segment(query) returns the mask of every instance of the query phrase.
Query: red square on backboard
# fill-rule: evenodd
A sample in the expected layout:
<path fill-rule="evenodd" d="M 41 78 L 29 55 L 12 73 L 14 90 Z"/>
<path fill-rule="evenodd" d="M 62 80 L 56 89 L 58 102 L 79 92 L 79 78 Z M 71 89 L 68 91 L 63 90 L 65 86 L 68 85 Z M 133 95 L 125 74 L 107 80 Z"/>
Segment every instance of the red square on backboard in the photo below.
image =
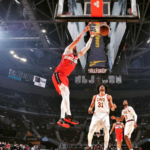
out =
<path fill-rule="evenodd" d="M 91 17 L 102 17 L 103 15 L 103 0 L 91 0 Z"/>

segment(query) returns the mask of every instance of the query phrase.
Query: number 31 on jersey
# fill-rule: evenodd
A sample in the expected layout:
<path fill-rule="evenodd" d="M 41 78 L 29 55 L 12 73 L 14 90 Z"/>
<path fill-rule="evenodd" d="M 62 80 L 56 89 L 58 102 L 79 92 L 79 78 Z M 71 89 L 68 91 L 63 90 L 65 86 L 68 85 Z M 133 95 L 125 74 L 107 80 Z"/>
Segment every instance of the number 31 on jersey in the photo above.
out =
<path fill-rule="evenodd" d="M 103 102 L 98 102 L 98 107 L 102 107 L 103 109 Z"/>

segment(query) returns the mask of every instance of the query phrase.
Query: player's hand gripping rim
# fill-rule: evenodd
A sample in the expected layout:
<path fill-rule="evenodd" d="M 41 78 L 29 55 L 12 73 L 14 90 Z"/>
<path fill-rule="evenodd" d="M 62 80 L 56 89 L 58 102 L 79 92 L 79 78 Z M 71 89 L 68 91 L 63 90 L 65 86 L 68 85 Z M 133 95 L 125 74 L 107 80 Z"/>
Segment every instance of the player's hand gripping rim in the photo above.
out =
<path fill-rule="evenodd" d="M 95 32 L 90 32 L 91 37 L 93 38 L 96 34 Z"/>
<path fill-rule="evenodd" d="M 86 26 L 84 30 L 84 32 L 90 31 L 89 30 L 89 26 Z"/>

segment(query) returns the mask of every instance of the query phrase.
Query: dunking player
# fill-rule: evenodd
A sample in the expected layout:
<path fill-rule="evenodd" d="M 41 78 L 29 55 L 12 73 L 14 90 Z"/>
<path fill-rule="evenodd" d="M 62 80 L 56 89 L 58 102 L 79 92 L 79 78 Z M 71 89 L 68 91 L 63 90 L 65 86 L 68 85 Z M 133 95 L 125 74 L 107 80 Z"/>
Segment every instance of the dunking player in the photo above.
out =
<path fill-rule="evenodd" d="M 99 94 L 93 96 L 92 102 L 88 110 L 88 113 L 91 114 L 93 113 L 93 108 L 95 105 L 95 109 L 90 126 L 88 136 L 88 147 L 87 145 L 86 150 L 90 150 L 91 149 L 93 136 L 94 133 L 97 128 L 99 129 L 101 128 L 99 127 L 104 128 L 104 150 L 108 147 L 109 137 L 109 132 L 110 126 L 109 115 L 110 107 L 113 112 L 115 110 L 116 106 L 117 105 L 113 104 L 111 95 L 106 94 L 107 90 L 107 86 L 105 85 L 99 85 L 97 88 L 97 90 Z"/>
<path fill-rule="evenodd" d="M 123 121 L 125 117 L 125 119 L 126 121 L 124 133 L 124 137 L 127 145 L 128 145 L 129 150 L 133 150 L 132 144 L 130 139 L 131 137 L 131 135 L 134 130 L 134 128 L 137 128 L 137 123 L 136 125 L 137 119 L 137 115 L 134 110 L 131 106 L 128 106 L 128 101 L 126 100 L 123 101 L 124 109 L 123 108 L 122 113 L 121 118 L 118 118 L 114 116 L 111 117 L 111 119 L 115 119 L 119 121 Z"/>
<path fill-rule="evenodd" d="M 74 42 L 71 43 L 65 50 L 63 54 L 62 59 L 60 63 L 53 74 L 52 79 L 52 80 L 57 92 L 62 96 L 61 109 L 61 118 L 57 123 L 57 124 L 66 128 L 67 128 L 71 127 L 66 123 L 70 123 L 76 125 L 80 122 L 77 121 L 72 119 L 71 110 L 70 112 L 70 107 L 69 94 L 70 96 L 69 88 L 69 84 L 67 76 L 71 75 L 70 74 L 74 69 L 77 63 L 78 58 L 82 57 L 86 52 L 89 48 L 91 44 L 93 38 L 95 34 L 96 33 L 92 33 L 90 38 L 86 45 L 81 51 L 77 53 L 77 48 L 76 46 L 77 44 L 81 39 L 85 32 L 87 32 L 89 29 L 88 25 L 83 31 L 83 32 L 79 34 L 79 35 Z M 65 116 L 66 113 L 66 118 Z"/>
<path fill-rule="evenodd" d="M 117 150 L 121 150 L 121 148 L 123 137 L 123 128 L 125 128 L 124 124 L 117 120 L 116 119 L 117 122 L 113 124 L 113 126 L 110 133 L 111 135 L 115 127 L 116 138 L 117 144 Z"/>

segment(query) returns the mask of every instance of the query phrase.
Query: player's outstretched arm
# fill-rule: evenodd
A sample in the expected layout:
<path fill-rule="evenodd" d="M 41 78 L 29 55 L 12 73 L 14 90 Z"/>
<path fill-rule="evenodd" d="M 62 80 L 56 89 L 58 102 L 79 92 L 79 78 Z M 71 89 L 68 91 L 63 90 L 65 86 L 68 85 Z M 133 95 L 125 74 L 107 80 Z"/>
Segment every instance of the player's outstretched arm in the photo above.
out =
<path fill-rule="evenodd" d="M 95 105 L 95 103 L 96 95 L 94 95 L 92 99 L 92 101 L 90 106 L 88 110 L 88 113 L 91 114 L 93 113 L 93 109 Z"/>
<path fill-rule="evenodd" d="M 95 36 L 95 33 L 92 33 L 91 36 L 88 41 L 85 47 L 79 52 L 78 53 L 78 58 L 82 57 L 87 51 L 87 49 L 88 51 L 90 47 L 94 36 Z"/>
<path fill-rule="evenodd" d="M 68 47 L 68 49 L 72 50 L 77 44 L 81 39 L 85 32 L 87 32 L 89 30 L 89 26 L 87 26 L 77 37 Z"/>
<path fill-rule="evenodd" d="M 111 116 L 111 119 L 114 120 L 123 121 L 124 119 L 124 115 L 121 115 L 121 118 L 115 117 L 116 116 Z"/>
<path fill-rule="evenodd" d="M 112 128 L 110 132 L 111 135 L 115 127 L 115 123 L 114 123 Z"/>
<path fill-rule="evenodd" d="M 118 107 L 114 104 L 113 103 L 112 96 L 111 95 L 107 95 L 107 99 L 109 100 L 109 105 L 111 110 L 114 111 L 116 107 L 117 108 Z"/>

